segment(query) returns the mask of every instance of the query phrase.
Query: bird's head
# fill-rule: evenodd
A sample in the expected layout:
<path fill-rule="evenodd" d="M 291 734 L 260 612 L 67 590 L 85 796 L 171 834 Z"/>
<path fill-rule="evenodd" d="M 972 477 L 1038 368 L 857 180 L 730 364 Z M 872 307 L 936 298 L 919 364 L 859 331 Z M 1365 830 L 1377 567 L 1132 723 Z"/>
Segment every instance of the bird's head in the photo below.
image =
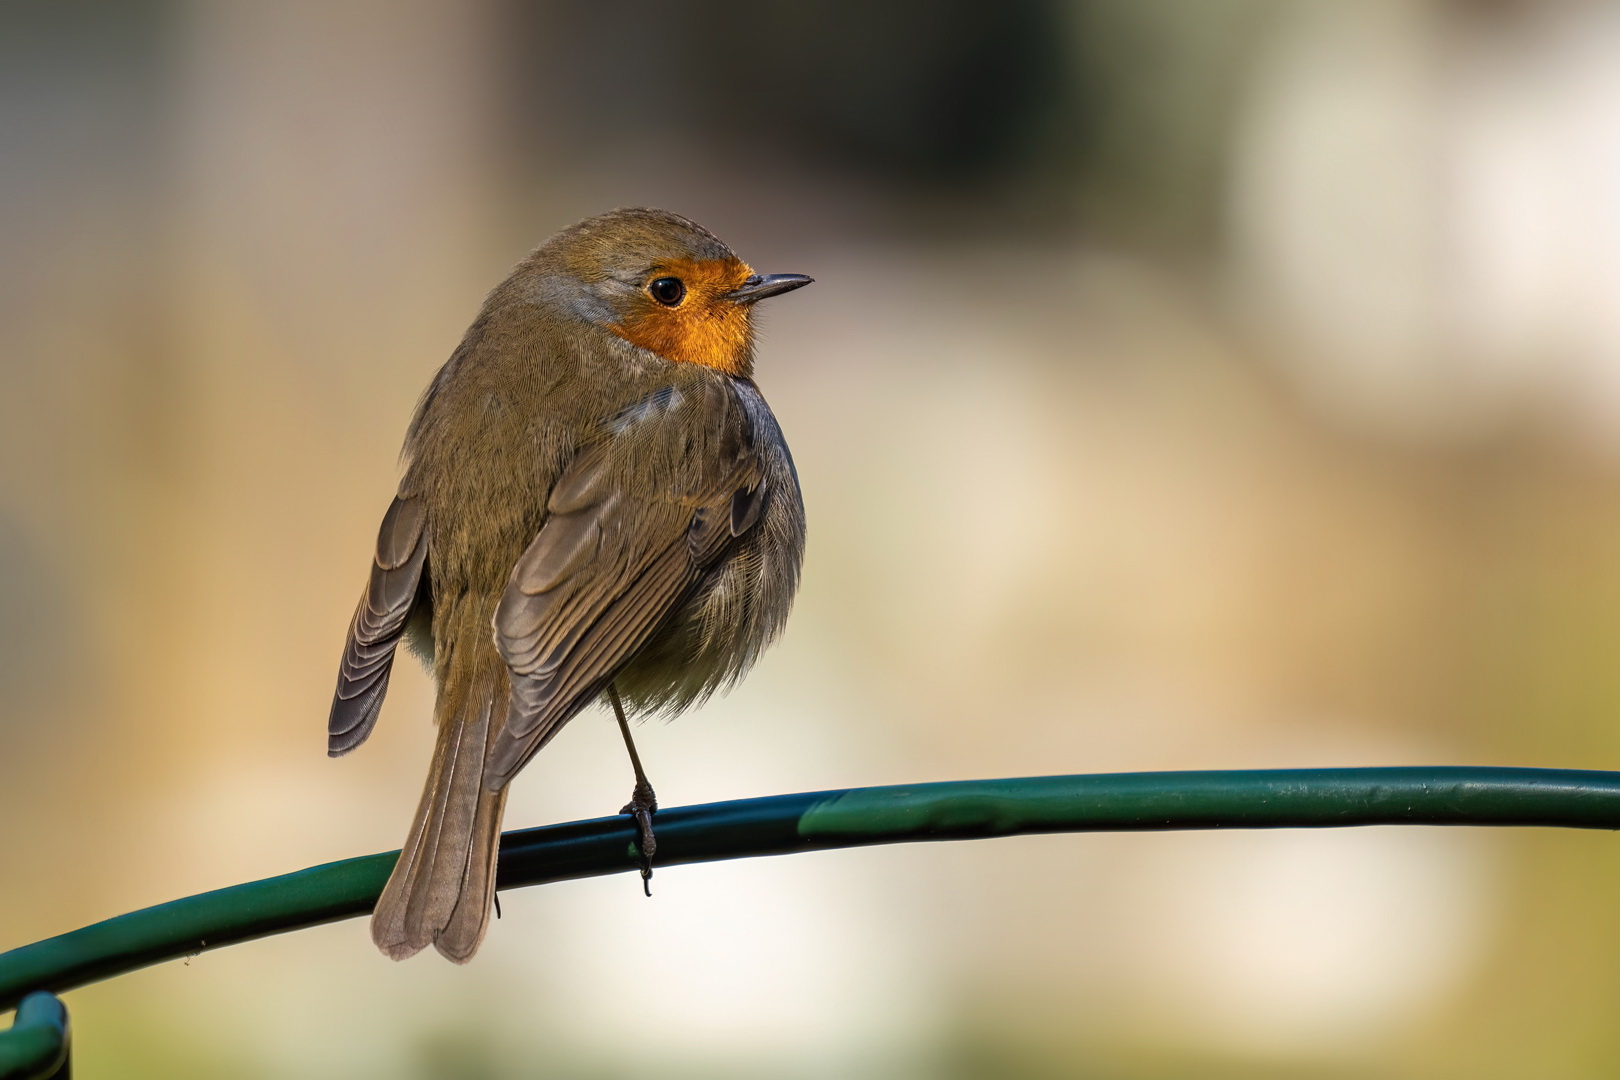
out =
<path fill-rule="evenodd" d="M 561 233 L 535 253 L 533 264 L 547 299 L 641 347 L 674 362 L 701 364 L 741 378 L 751 375 L 753 362 L 752 306 L 760 300 L 810 284 L 813 279 L 797 274 L 760 275 L 708 230 L 683 217 L 656 208 L 620 209 L 586 220 Z"/>

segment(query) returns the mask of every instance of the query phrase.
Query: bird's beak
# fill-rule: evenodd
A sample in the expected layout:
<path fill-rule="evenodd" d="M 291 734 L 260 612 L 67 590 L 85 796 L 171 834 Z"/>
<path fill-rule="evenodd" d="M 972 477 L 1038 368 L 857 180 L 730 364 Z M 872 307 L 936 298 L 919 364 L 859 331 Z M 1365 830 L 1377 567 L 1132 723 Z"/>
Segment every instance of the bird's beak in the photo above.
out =
<path fill-rule="evenodd" d="M 805 275 L 793 274 L 777 274 L 773 275 L 752 275 L 741 286 L 724 296 L 739 305 L 750 305 L 762 299 L 791 291 L 812 283 L 814 279 Z"/>

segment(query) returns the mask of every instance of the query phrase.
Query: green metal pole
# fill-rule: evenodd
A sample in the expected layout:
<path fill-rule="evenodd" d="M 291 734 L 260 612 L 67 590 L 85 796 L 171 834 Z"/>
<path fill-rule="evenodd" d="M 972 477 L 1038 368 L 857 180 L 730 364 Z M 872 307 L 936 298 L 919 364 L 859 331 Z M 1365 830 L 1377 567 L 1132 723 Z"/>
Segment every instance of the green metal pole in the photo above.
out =
<path fill-rule="evenodd" d="M 658 866 L 889 843 L 971 839 L 1030 833 L 1241 828 L 1307 828 L 1398 824 L 1620 828 L 1620 773 L 1565 770 L 1439 767 L 1081 775 L 892 786 L 797 794 L 669 809 L 657 813 Z M 0 954 L 0 1011 L 13 1007 L 31 990 L 60 992 L 134 969 L 255 938 L 365 914 L 374 904 L 398 854 L 391 852 L 336 862 L 153 906 Z M 497 882 L 504 888 L 639 870 L 634 823 L 627 815 L 510 832 L 503 836 Z"/>
<path fill-rule="evenodd" d="M 18 1005 L 14 1022 L 9 1030 L 0 1032 L 0 1080 L 69 1080 L 70 1029 L 67 1011 L 60 1001 L 50 993 L 36 992 L 25 996 Z"/>

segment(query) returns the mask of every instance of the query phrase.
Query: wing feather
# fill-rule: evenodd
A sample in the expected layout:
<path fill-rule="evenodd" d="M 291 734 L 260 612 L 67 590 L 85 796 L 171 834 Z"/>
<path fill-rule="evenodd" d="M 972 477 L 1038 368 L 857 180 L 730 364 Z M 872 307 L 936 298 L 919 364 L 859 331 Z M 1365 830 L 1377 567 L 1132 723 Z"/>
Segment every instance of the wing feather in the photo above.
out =
<path fill-rule="evenodd" d="M 427 553 L 425 508 L 420 497 L 400 496 L 393 501 L 381 524 L 371 574 L 351 624 L 340 665 L 340 670 L 329 719 L 329 755 L 338 757 L 364 742 L 375 724 L 386 691 L 396 649 L 419 595 Z"/>

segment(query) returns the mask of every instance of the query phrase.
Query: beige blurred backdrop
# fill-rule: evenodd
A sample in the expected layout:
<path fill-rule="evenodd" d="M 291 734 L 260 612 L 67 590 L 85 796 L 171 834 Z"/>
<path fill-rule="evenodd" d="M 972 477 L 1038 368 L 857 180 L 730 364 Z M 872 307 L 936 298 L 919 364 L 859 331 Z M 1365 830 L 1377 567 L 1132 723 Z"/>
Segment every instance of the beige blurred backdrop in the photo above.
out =
<path fill-rule="evenodd" d="M 402 664 L 374 739 L 341 762 L 325 758 L 323 724 L 341 645 L 414 401 L 493 285 L 526 250 L 579 217 L 626 203 L 666 206 L 709 224 L 757 267 L 818 278 L 768 311 L 758 375 L 795 449 L 812 528 L 804 586 L 789 633 L 742 688 L 673 724 L 645 727 L 641 750 L 666 805 L 858 784 L 1104 770 L 1475 763 L 1620 769 L 1620 4 L 1569 0 L 1094 0 L 1084 3 L 519 3 L 514 0 L 11 2 L 0 17 L 0 949 L 175 896 L 398 845 L 426 769 L 431 685 Z M 476 963 L 382 960 L 358 920 L 210 953 L 70 993 L 82 1077 L 1008 1077 L 1602 1077 L 1620 1068 L 1620 847 L 1603 833 L 1376 829 L 1370 831 L 1047 837 L 857 851 L 660 870 L 651 902 L 629 876 L 514 891 Z M 517 782 L 508 827 L 601 815 L 621 804 L 631 780 L 611 720 L 587 712 Z"/>

